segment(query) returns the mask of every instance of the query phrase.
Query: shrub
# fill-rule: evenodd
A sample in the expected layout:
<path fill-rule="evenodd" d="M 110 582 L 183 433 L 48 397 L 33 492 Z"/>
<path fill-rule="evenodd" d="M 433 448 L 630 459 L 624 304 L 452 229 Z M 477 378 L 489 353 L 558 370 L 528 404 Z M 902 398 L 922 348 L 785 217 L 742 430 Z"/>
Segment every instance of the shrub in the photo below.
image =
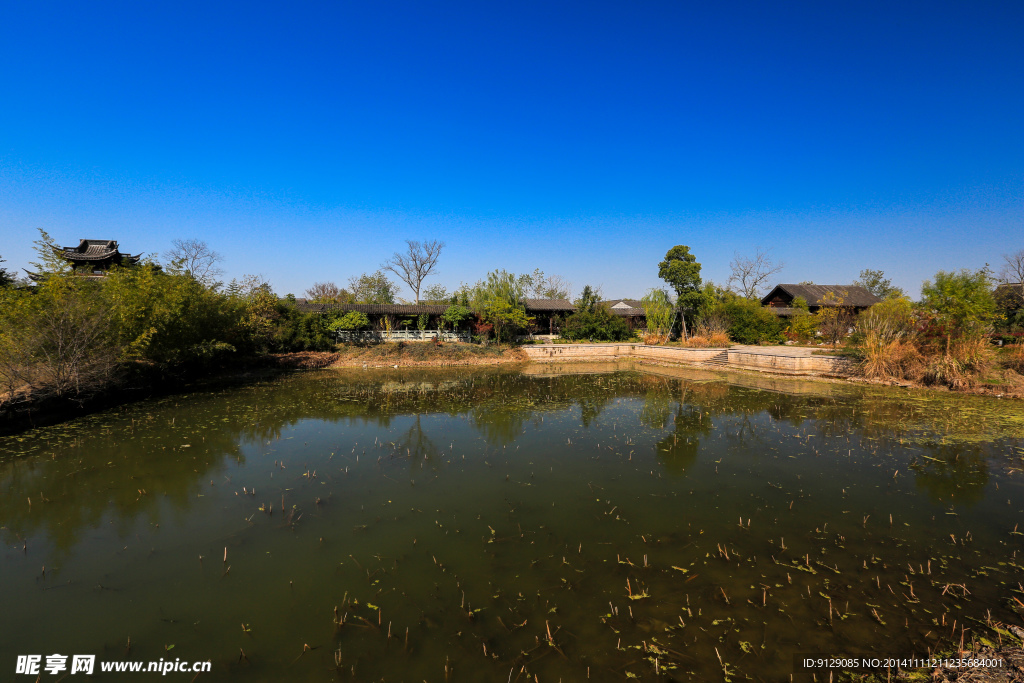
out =
<path fill-rule="evenodd" d="M 1008 349 L 1003 359 L 1003 364 L 1007 367 L 1019 373 L 1024 374 L 1024 345 L 1019 344 L 1013 346 Z"/>
<path fill-rule="evenodd" d="M 570 316 L 566 321 L 562 331 L 562 336 L 570 340 L 617 341 L 623 341 L 630 338 L 632 334 L 627 324 L 623 318 L 616 316 L 605 306 L 597 306 L 591 311 L 580 311 Z"/>
<path fill-rule="evenodd" d="M 715 332 L 709 336 L 709 346 L 715 348 L 730 346 L 730 340 L 728 336 L 725 332 Z"/>
<path fill-rule="evenodd" d="M 782 341 L 782 323 L 779 318 L 757 302 L 737 297 L 733 297 L 722 304 L 722 310 L 729 320 L 728 336 L 734 341 L 744 344 L 774 343 Z"/>
<path fill-rule="evenodd" d="M 363 313 L 355 311 L 350 311 L 336 318 L 327 325 L 327 329 L 332 331 L 341 330 L 362 330 L 370 327 L 370 321 L 367 315 Z"/>
<path fill-rule="evenodd" d="M 911 302 L 906 297 L 893 297 L 882 302 L 861 313 L 856 322 L 857 333 L 862 339 L 864 358 L 862 367 L 865 375 L 874 378 L 898 378 L 919 379 L 923 373 L 923 358 L 916 347 L 916 320 Z"/>
<path fill-rule="evenodd" d="M 285 352 L 316 351 L 331 351 L 335 345 L 334 329 L 350 329 L 334 326 L 344 317 L 332 320 L 329 316 L 315 313 L 303 313 L 289 306 L 283 306 L 277 323 L 273 350 Z"/>
<path fill-rule="evenodd" d="M 69 277 L 51 276 L 34 292 L 5 289 L 0 297 L 0 378 L 9 392 L 26 384 L 54 396 L 82 396 L 104 389 L 114 379 L 123 355 L 123 348 L 119 342 L 114 320 L 102 299 L 100 288 L 95 283 L 76 281 Z"/>

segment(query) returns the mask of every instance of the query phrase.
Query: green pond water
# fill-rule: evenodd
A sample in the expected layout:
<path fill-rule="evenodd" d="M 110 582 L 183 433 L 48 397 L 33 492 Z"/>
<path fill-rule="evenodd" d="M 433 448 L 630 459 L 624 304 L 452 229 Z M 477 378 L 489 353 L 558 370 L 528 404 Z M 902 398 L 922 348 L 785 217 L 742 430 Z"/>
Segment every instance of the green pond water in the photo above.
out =
<path fill-rule="evenodd" d="M 991 625 L 1021 623 L 1024 573 L 1024 412 L 1021 403 L 641 366 L 589 365 L 490 369 L 314 371 L 149 401 L 0 440 L 0 680 L 36 680 L 15 674 L 17 655 L 96 654 L 95 680 L 156 680 L 160 674 L 102 674 L 103 661 L 211 660 L 199 681 L 442 681 L 791 680 L 794 653 L 920 654 L 974 638 L 999 641 Z M 192 681 L 195 674 L 174 672 L 166 680 Z"/>

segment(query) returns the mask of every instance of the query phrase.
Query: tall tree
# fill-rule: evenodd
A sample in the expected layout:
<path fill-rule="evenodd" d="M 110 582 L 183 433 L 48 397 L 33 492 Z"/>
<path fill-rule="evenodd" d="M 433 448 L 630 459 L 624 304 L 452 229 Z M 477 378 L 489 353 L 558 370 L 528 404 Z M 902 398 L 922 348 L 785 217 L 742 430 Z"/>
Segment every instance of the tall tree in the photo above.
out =
<path fill-rule="evenodd" d="M 198 239 L 175 239 L 168 254 L 172 267 L 189 274 L 196 280 L 205 286 L 215 288 L 221 284 L 218 280 L 219 276 L 223 275 L 223 271 L 218 264 L 223 261 L 223 256 L 210 248 L 206 242 Z"/>
<path fill-rule="evenodd" d="M 437 305 L 448 304 L 452 296 L 444 285 L 437 283 L 426 288 L 423 294 L 423 303 Z"/>
<path fill-rule="evenodd" d="M 406 252 L 395 252 L 391 259 L 383 264 L 381 268 L 393 273 L 406 283 L 415 294 L 415 301 L 419 305 L 422 282 L 428 276 L 435 266 L 446 243 L 436 240 L 422 243 L 411 240 L 406 240 L 407 248 Z"/>
<path fill-rule="evenodd" d="M 696 262 L 695 256 L 690 253 L 688 246 L 678 245 L 667 251 L 665 258 L 659 265 L 659 277 L 667 282 L 675 291 L 677 295 L 676 305 L 681 314 L 683 337 L 687 338 L 686 318 L 687 314 L 691 315 L 700 308 L 704 298 L 701 286 L 702 281 L 700 276 L 701 264 Z"/>
<path fill-rule="evenodd" d="M 948 355 L 954 337 L 965 338 L 980 337 L 998 316 L 995 299 L 992 294 L 990 273 L 986 267 L 976 271 L 965 269 L 953 272 L 939 271 L 933 280 L 925 281 L 922 286 L 922 305 L 935 316 L 937 323 L 942 327 L 946 341 L 946 354 Z"/>
<path fill-rule="evenodd" d="M 4 287 L 10 285 L 14 280 L 13 275 L 3 267 L 0 267 L 0 287 Z M 6 261 L 0 258 L 0 263 L 4 263 Z"/>
<path fill-rule="evenodd" d="M 579 298 L 574 303 L 578 313 L 593 312 L 596 306 L 599 302 L 601 298 L 601 287 L 593 288 L 588 284 L 583 289 Z"/>
<path fill-rule="evenodd" d="M 884 272 L 880 270 L 865 269 L 860 272 L 859 278 L 852 283 L 854 284 L 863 287 L 876 296 L 883 299 L 887 299 L 899 296 L 906 296 L 901 288 L 892 285 L 892 281 L 884 276 Z"/>
<path fill-rule="evenodd" d="M 1024 289 L 1024 248 L 1014 253 L 1002 255 L 1004 262 L 999 273 L 999 281 L 1004 284 L 1016 284 Z"/>
<path fill-rule="evenodd" d="M 34 241 L 35 249 L 38 255 L 39 261 L 29 263 L 38 274 L 55 274 L 68 273 L 72 270 L 70 264 L 56 253 L 60 248 L 45 229 L 39 228 L 40 239 Z"/>
<path fill-rule="evenodd" d="M 503 300 L 514 306 L 521 306 L 522 299 L 526 297 L 530 283 L 530 278 L 527 274 L 518 276 L 504 270 L 496 270 L 489 273 L 485 279 L 477 283 L 472 290 L 471 297 L 472 302 L 475 307 L 482 308 L 497 300 Z"/>
<path fill-rule="evenodd" d="M 364 274 L 349 279 L 349 291 L 353 298 L 353 303 L 391 304 L 395 303 L 395 296 L 398 291 L 398 286 L 387 278 L 383 271 L 379 270 L 371 274 Z"/>
<path fill-rule="evenodd" d="M 736 252 L 733 260 L 730 264 L 731 274 L 727 282 L 728 286 L 736 286 L 742 296 L 751 299 L 759 298 L 760 293 L 764 288 L 769 278 L 783 270 L 784 266 L 782 262 L 776 263 L 771 259 L 769 253 L 760 247 L 758 247 L 753 257 L 744 256 Z"/>
<path fill-rule="evenodd" d="M 305 292 L 306 297 L 311 301 L 315 303 L 348 303 L 348 299 L 353 298 L 347 290 L 340 288 L 332 281 L 325 282 L 316 282 L 308 289 Z"/>
<path fill-rule="evenodd" d="M 542 270 L 538 268 L 530 276 L 530 294 L 532 298 L 543 299 L 569 299 L 571 288 L 571 284 L 564 278 L 558 275 L 546 275 Z"/>

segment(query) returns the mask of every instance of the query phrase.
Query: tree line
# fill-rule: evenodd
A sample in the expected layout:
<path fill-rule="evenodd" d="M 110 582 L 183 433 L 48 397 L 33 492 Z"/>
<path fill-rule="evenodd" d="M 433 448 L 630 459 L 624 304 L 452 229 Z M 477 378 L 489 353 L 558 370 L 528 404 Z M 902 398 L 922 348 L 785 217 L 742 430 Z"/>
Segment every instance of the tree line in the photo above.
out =
<path fill-rule="evenodd" d="M 81 277 L 60 257 L 54 241 L 42 230 L 36 245 L 38 283 L 22 281 L 0 266 L 0 384 L 8 397 L 31 391 L 60 396 L 82 396 L 142 374 L 180 375 L 274 352 L 333 349 L 337 330 L 366 329 L 370 318 L 357 312 L 305 313 L 292 304 L 295 296 L 278 297 L 269 284 L 255 275 L 223 282 L 222 257 L 200 240 L 175 240 L 163 261 L 154 256 L 134 266 L 115 266 L 101 279 Z M 701 264 L 685 245 L 670 248 L 656 270 L 666 286 L 648 291 L 639 302 L 643 310 L 644 329 L 636 330 L 602 303 L 601 288 L 586 284 L 574 301 L 575 311 L 555 317 L 556 330 L 567 340 L 620 341 L 638 337 L 648 343 L 679 343 L 692 346 L 722 346 L 732 343 L 844 343 L 872 377 L 915 379 L 958 387 L 973 383 L 994 364 L 990 341 L 994 333 L 1018 342 L 1024 329 L 1024 250 L 1007 256 L 999 274 L 988 269 L 940 272 L 923 285 L 920 301 L 913 301 L 880 271 L 865 269 L 856 282 L 885 301 L 855 317 L 841 290 L 827 294 L 828 304 L 812 315 L 807 302 L 797 298 L 791 315 L 782 319 L 760 304 L 759 295 L 782 266 L 759 248 L 753 257 L 735 256 L 729 281 L 723 286 L 701 279 Z M 510 341 L 523 332 L 545 332 L 528 313 L 527 299 L 570 299 L 573 286 L 562 277 L 537 270 L 523 275 L 495 269 L 472 285 L 464 283 L 454 290 L 426 281 L 433 275 L 445 247 L 443 241 L 409 242 L 373 272 L 350 277 L 345 287 L 318 281 L 305 294 L 310 301 L 321 303 L 397 303 L 400 289 L 389 274 L 408 285 L 417 302 L 444 306 L 444 314 L 403 321 L 384 315 L 381 324 L 470 330 L 477 341 Z"/>

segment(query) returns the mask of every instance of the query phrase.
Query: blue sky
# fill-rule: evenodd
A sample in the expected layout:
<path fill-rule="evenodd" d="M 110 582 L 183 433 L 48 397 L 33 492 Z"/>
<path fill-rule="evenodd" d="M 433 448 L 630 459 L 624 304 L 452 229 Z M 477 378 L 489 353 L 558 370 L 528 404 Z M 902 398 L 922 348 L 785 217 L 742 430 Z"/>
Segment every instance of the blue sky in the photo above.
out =
<path fill-rule="evenodd" d="M 453 287 L 497 269 L 559 273 L 576 285 L 601 284 L 607 296 L 637 296 L 658 283 L 657 263 L 673 244 L 689 244 L 710 279 L 725 282 L 733 255 L 764 247 L 787 265 L 779 280 L 849 283 L 862 268 L 879 268 L 916 296 L 922 281 L 939 269 L 978 268 L 1024 246 L 1024 2 L 828 3 L 537 2 L 383 3 L 3 3 L 0 12 L 0 249 L 6 268 L 27 266 L 38 226 L 69 246 L 86 237 L 118 239 L 131 252 L 160 253 L 176 238 L 201 238 L 224 255 L 228 277 L 260 272 L 281 294 L 375 269 L 408 239 L 443 239 L 448 245 L 433 281 Z"/>

